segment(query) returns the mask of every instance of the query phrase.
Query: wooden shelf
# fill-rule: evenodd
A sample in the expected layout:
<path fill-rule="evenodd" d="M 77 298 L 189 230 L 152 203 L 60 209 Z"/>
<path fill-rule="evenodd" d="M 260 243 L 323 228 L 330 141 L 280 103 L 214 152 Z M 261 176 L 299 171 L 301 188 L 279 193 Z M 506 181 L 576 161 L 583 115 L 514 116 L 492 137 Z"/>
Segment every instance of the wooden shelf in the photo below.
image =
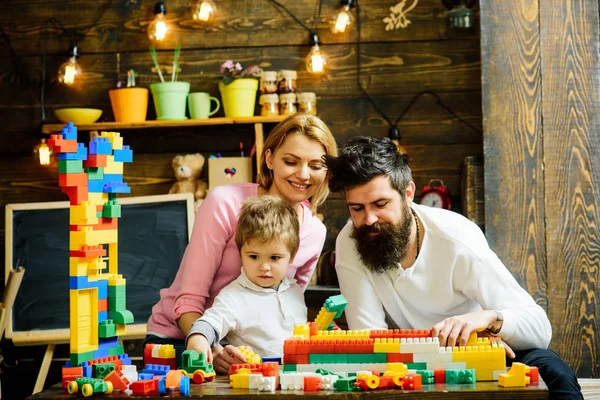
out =
<path fill-rule="evenodd" d="M 278 116 L 268 117 L 254 116 L 256 117 L 220 118 L 199 119 L 177 120 L 150 120 L 138 123 L 104 122 L 80 125 L 76 125 L 79 131 L 101 131 L 124 130 L 155 128 L 168 128 L 183 127 L 206 126 L 222 125 L 245 124 L 279 123 L 287 116 Z M 60 132 L 65 125 L 63 122 L 59 124 L 44 124 L 41 131 L 46 134 L 50 134 Z"/>
<path fill-rule="evenodd" d="M 104 122 L 90 124 L 76 125 L 78 131 L 116 131 L 140 129 L 154 128 L 159 129 L 165 129 L 183 127 L 210 126 L 223 125 L 248 124 L 254 124 L 256 150 L 256 154 L 262 154 L 264 145 L 263 123 L 278 123 L 284 120 L 287 116 L 274 116 L 270 117 L 254 116 L 255 117 L 219 118 L 199 119 L 177 120 L 150 120 L 138 123 Z M 66 124 L 62 123 L 60 124 L 46 124 L 42 125 L 42 132 L 45 134 L 59 133 Z M 256 162 L 257 170 L 260 170 L 260 157 L 256 157 Z"/>
<path fill-rule="evenodd" d="M 325 292 L 338 293 L 338 295 L 341 291 L 339 287 L 335 286 L 314 285 L 309 285 L 306 290 L 306 291 L 315 292 Z"/>

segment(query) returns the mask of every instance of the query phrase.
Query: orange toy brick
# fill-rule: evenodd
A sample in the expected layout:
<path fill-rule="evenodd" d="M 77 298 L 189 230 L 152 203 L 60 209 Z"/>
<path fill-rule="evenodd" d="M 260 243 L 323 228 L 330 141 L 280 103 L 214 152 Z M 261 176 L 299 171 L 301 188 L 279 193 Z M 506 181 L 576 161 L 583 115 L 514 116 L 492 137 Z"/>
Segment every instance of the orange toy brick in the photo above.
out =
<path fill-rule="evenodd" d="M 304 379 L 304 391 L 317 391 L 321 390 L 321 377 L 317 376 L 305 376 Z"/>
<path fill-rule="evenodd" d="M 62 192 L 66 194 L 70 201 L 70 205 L 77 205 L 84 201 L 88 201 L 88 187 L 86 181 L 86 185 L 78 186 L 69 186 L 61 187 Z"/>
<path fill-rule="evenodd" d="M 133 395 L 151 395 L 158 392 L 158 380 L 152 379 L 154 380 L 139 380 L 131 383 L 129 387 Z"/>
<path fill-rule="evenodd" d="M 529 366 L 530 370 L 530 371 L 526 373 L 526 376 L 530 377 L 530 383 L 535 383 L 539 382 L 539 376 L 538 367 Z"/>
<path fill-rule="evenodd" d="M 422 389 L 422 376 L 418 374 L 406 374 L 403 380 L 403 389 L 406 390 L 413 390 Z"/>
<path fill-rule="evenodd" d="M 116 370 L 111 372 L 103 379 L 107 381 L 111 382 L 114 388 L 122 391 L 126 390 L 130 383 L 128 379 L 119 371 Z"/>
<path fill-rule="evenodd" d="M 83 369 L 80 365 L 79 367 L 63 367 L 62 370 L 62 387 L 63 389 L 67 389 L 69 382 L 73 381 L 77 378 L 79 378 L 83 377 Z"/>
<path fill-rule="evenodd" d="M 85 173 L 67 173 L 63 174 L 59 174 L 59 186 L 64 187 L 81 186 L 85 186 L 87 189 L 88 183 L 88 175 Z"/>
<path fill-rule="evenodd" d="M 83 166 L 86 167 L 106 167 L 107 165 L 107 155 L 105 154 L 90 154 L 89 153 L 87 161 L 83 161 Z"/>

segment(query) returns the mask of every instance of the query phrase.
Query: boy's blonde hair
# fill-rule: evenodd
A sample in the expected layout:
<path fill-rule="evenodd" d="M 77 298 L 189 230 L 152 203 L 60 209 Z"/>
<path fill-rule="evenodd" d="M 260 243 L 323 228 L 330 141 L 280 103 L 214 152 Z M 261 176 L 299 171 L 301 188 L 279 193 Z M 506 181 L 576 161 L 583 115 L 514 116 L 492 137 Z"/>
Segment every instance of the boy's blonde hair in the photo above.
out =
<path fill-rule="evenodd" d="M 236 236 L 235 241 L 240 252 L 243 245 L 250 240 L 257 240 L 261 242 L 268 242 L 275 239 L 279 240 L 286 245 L 293 259 L 297 252 L 299 247 L 299 235 L 300 225 L 298 216 L 293 207 L 286 203 L 279 196 L 264 195 L 247 199 L 243 204 L 238 220 Z"/>

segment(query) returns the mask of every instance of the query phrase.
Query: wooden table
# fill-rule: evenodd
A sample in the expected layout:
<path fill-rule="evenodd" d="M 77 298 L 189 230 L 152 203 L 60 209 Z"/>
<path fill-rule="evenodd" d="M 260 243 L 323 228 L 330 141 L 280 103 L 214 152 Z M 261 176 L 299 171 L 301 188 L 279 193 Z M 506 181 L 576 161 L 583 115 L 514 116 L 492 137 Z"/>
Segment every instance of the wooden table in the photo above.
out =
<path fill-rule="evenodd" d="M 258 395 L 266 396 L 270 399 L 283 399 L 288 400 L 302 394 L 303 399 L 321 399 L 325 398 L 350 400 L 359 399 L 412 399 L 416 398 L 433 399 L 548 399 L 548 389 L 543 381 L 526 387 L 516 388 L 502 388 L 495 382 L 481 382 L 472 385 L 466 384 L 446 384 L 423 385 L 423 389 L 417 391 L 385 390 L 365 392 L 348 392 L 326 391 L 313 392 L 293 391 L 278 391 L 274 393 L 261 392 L 257 390 L 239 389 L 232 389 L 226 376 L 218 376 L 214 382 L 199 385 L 191 384 L 191 397 L 195 398 L 211 396 L 215 398 L 240 399 L 250 399 Z M 70 395 L 58 384 L 28 398 L 32 400 L 50 400 L 81 399 L 80 395 Z M 95 394 L 89 399 L 115 399 L 130 398 L 135 399 L 139 398 L 163 400 L 164 396 L 132 396 L 116 391 L 110 395 Z"/>

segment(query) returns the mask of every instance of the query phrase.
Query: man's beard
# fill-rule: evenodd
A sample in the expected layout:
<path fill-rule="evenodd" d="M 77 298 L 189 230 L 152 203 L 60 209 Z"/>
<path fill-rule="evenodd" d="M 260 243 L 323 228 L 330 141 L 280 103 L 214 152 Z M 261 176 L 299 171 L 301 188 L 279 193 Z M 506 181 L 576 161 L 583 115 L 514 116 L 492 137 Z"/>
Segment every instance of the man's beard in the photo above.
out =
<path fill-rule="evenodd" d="M 403 205 L 403 217 L 400 223 L 396 225 L 385 223 L 375 224 L 371 226 L 365 225 L 359 228 L 354 227 L 351 236 L 355 241 L 357 250 L 361 260 L 369 270 L 380 274 L 398 268 L 400 261 L 406 257 L 412 229 L 412 221 L 413 217 L 409 207 Z M 373 236 L 369 234 L 375 232 L 380 233 Z"/>

